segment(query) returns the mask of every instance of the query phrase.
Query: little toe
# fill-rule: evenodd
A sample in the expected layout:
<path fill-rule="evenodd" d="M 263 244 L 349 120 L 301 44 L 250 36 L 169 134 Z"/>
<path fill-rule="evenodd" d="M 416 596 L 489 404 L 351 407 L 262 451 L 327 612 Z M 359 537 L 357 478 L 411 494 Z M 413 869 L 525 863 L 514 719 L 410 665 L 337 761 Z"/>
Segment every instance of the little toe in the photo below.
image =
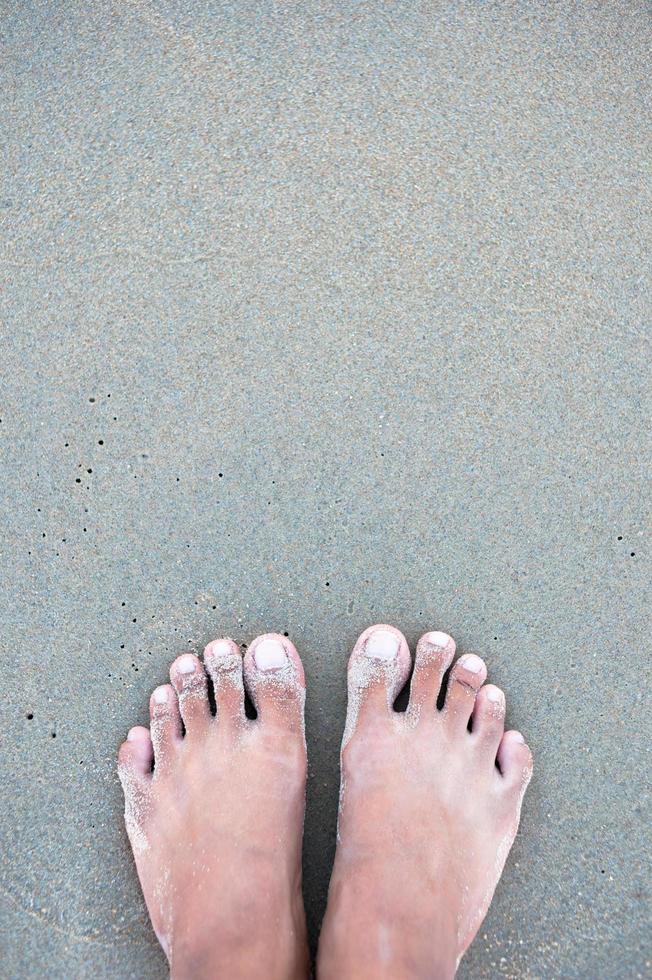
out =
<path fill-rule="evenodd" d="M 135 726 L 128 732 L 126 741 L 121 744 L 118 754 L 118 772 L 124 787 L 127 779 L 130 783 L 134 780 L 149 780 L 151 776 L 151 770 L 154 753 L 149 730 L 142 726 Z"/>
<path fill-rule="evenodd" d="M 151 738 L 154 750 L 155 770 L 160 770 L 161 765 L 170 757 L 182 742 L 182 735 L 181 718 L 176 691 L 171 684 L 158 686 L 153 692 L 150 699 L 150 726 Z"/>
<path fill-rule="evenodd" d="M 305 679 L 302 662 L 294 646 L 287 638 L 277 634 L 270 633 L 257 637 L 248 648 L 244 658 L 244 677 L 247 689 L 261 721 L 265 726 L 272 726 L 278 729 L 304 732 Z"/>
<path fill-rule="evenodd" d="M 473 710 L 477 693 L 486 678 L 487 671 L 486 666 L 480 657 L 473 654 L 466 654 L 455 663 L 450 674 L 443 712 L 445 724 L 453 733 L 461 733 L 466 729 Z"/>
<path fill-rule="evenodd" d="M 380 719 L 389 719 L 393 713 L 393 705 L 409 674 L 411 661 L 408 645 L 402 633 L 393 626 L 380 624 L 371 627 L 363 632 L 356 643 L 349 659 L 347 675 L 348 691 L 347 716 L 344 737 L 344 745 L 358 727 L 368 724 L 375 724 Z"/>
<path fill-rule="evenodd" d="M 177 658 L 170 667 L 170 678 L 178 696 L 179 708 L 186 732 L 188 736 L 205 731 L 211 719 L 211 714 L 208 693 L 207 678 L 203 665 L 199 659 L 192 654 L 188 653 Z"/>
<path fill-rule="evenodd" d="M 408 712 L 422 717 L 434 714 L 444 674 L 452 661 L 455 653 L 455 641 L 447 634 L 436 630 L 422 635 L 417 645 L 414 670 L 410 686 L 410 700 Z"/>
<path fill-rule="evenodd" d="M 497 749 L 504 732 L 505 705 L 505 696 L 502 690 L 493 684 L 486 684 L 479 691 L 476 697 L 472 717 L 472 733 L 477 743 L 491 760 L 492 766 L 495 760 Z"/>
<path fill-rule="evenodd" d="M 509 787 L 518 787 L 524 792 L 531 777 L 533 765 L 533 759 L 532 754 L 521 733 L 513 729 L 504 733 L 497 750 L 497 762 L 503 778 Z"/>
<path fill-rule="evenodd" d="M 243 659 L 239 648 L 233 640 L 226 638 L 220 638 L 209 643 L 204 650 L 204 662 L 213 684 L 217 718 L 220 724 L 228 725 L 230 723 L 242 724 L 245 720 L 244 705 L 243 671 Z"/>
<path fill-rule="evenodd" d="M 154 750 L 149 730 L 141 726 L 134 726 L 128 733 L 126 741 L 120 746 L 118 757 L 118 775 L 123 789 L 125 802 L 124 816 L 127 832 L 135 854 L 142 849 L 144 838 L 142 830 L 142 821 L 147 811 L 152 778 L 152 764 L 154 757 Z"/>

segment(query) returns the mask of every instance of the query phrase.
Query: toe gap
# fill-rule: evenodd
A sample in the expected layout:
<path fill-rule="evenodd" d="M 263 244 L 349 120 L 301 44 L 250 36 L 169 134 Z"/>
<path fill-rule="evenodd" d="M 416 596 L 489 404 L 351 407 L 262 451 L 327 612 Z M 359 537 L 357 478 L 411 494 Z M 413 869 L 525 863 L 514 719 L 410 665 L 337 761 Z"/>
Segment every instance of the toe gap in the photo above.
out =
<path fill-rule="evenodd" d="M 443 676 L 441 685 L 437 700 L 437 709 L 442 710 L 445 704 L 451 668 L 449 667 L 445 672 Z"/>
<path fill-rule="evenodd" d="M 210 676 L 208 674 L 207 679 L 207 699 L 208 697 L 210 711 L 212 716 L 215 717 L 217 713 L 217 707 L 214 688 L 213 682 Z"/>
<path fill-rule="evenodd" d="M 244 700 L 244 704 L 245 716 L 250 720 L 256 720 L 258 716 L 255 706 L 248 692 L 245 689 Z"/>
<path fill-rule="evenodd" d="M 413 666 L 410 672 L 410 674 L 394 702 L 393 707 L 396 712 L 403 713 L 406 711 L 409 703 L 411 678 L 413 673 Z"/>

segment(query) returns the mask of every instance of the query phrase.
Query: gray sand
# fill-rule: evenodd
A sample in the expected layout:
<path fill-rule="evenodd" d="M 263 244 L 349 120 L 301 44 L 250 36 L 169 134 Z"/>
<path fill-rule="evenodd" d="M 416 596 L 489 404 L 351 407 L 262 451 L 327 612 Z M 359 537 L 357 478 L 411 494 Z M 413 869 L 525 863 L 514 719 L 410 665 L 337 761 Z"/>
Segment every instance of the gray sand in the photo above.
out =
<path fill-rule="evenodd" d="M 4 6 L 2 245 L 4 373 L 0 406 L 4 576 L 2 590 L 3 736 L 0 976 L 11 978 L 161 978 L 166 966 L 149 929 L 122 827 L 114 754 L 129 725 L 146 721 L 147 698 L 175 655 L 224 631 L 245 642 L 262 630 L 288 631 L 306 660 L 310 765 L 305 891 L 313 937 L 322 913 L 333 852 L 346 652 L 360 631 L 378 619 L 399 625 L 412 644 L 427 627 L 444 629 L 490 664 L 490 678 L 507 690 L 509 723 L 524 730 L 537 758 L 520 834 L 486 923 L 460 971 L 461 977 L 649 977 L 644 874 L 645 773 L 648 762 L 649 518 L 649 234 L 649 24 L 644 3 L 197 3 L 52 4 L 44 1 Z"/>

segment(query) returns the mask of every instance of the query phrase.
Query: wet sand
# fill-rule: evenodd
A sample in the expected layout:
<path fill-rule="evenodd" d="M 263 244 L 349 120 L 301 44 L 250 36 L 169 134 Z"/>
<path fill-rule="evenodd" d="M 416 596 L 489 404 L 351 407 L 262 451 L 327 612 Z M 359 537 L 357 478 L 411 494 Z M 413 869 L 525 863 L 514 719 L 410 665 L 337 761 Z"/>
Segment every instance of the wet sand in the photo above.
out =
<path fill-rule="evenodd" d="M 524 730 L 537 759 L 521 830 L 485 926 L 461 967 L 460 977 L 632 977 L 647 973 L 644 855 L 645 776 L 649 742 L 649 549 L 646 462 L 649 458 L 650 195 L 645 183 L 650 28 L 644 3 L 562 5 L 445 3 L 153 4 L 138 1 L 117 6 L 37 3 L 3 12 L 5 176 L 0 203 L 4 373 L 0 396 L 4 573 L 0 595 L 4 687 L 0 888 L 0 973 L 6 977 L 160 978 L 166 966 L 148 924 L 122 824 L 122 797 L 114 769 L 115 752 L 129 725 L 146 722 L 148 697 L 174 656 L 226 632 L 242 643 L 267 630 L 289 631 L 307 665 L 310 774 L 304 887 L 313 939 L 321 919 L 334 846 L 339 745 L 345 716 L 345 656 L 360 631 L 377 620 L 397 624 L 412 642 L 431 627 L 452 632 L 461 652 L 479 652 L 508 696 L 508 725 Z"/>

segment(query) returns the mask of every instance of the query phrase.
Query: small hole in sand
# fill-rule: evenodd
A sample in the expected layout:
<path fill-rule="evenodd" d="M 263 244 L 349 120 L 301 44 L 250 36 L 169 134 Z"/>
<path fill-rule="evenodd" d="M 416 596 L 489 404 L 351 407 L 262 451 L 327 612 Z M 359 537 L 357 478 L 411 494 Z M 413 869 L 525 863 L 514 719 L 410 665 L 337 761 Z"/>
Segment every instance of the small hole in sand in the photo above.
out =
<path fill-rule="evenodd" d="M 32 712 L 28 712 L 26 715 L 27 720 L 33 720 L 34 716 Z"/>
<path fill-rule="evenodd" d="M 636 556 L 635 555 L 635 552 L 631 552 L 630 555 L 632 557 Z"/>
<path fill-rule="evenodd" d="M 51 735 L 51 736 L 54 740 L 56 737 L 56 732 L 52 732 Z"/>
<path fill-rule="evenodd" d="M 621 535 L 620 534 L 617 538 L 618 541 L 622 541 L 623 540 L 623 536 Z"/>
<path fill-rule="evenodd" d="M 105 442 L 101 439 L 99 440 L 98 441 L 98 445 L 103 445 L 104 443 Z"/>

